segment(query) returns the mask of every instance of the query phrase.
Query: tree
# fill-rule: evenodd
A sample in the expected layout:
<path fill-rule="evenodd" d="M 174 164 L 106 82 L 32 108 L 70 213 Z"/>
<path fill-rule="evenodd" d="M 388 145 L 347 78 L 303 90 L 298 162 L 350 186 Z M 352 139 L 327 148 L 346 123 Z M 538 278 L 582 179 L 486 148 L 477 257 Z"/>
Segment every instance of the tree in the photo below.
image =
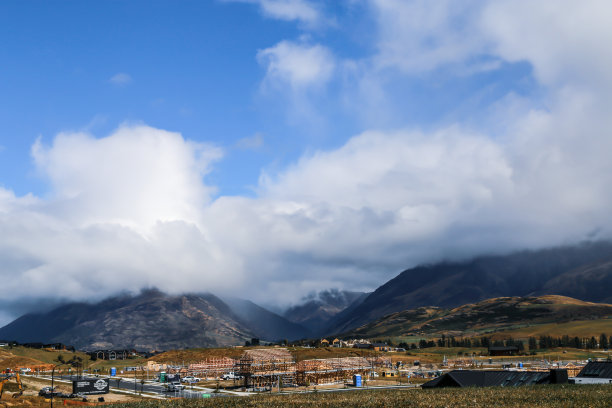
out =
<path fill-rule="evenodd" d="M 603 349 L 607 349 L 608 347 L 608 339 L 605 333 L 603 333 L 600 335 L 599 344 L 600 348 Z"/>
<path fill-rule="evenodd" d="M 530 337 L 529 336 L 528 341 L 529 350 L 532 351 L 536 349 L 537 349 L 537 341 L 535 337 Z"/>

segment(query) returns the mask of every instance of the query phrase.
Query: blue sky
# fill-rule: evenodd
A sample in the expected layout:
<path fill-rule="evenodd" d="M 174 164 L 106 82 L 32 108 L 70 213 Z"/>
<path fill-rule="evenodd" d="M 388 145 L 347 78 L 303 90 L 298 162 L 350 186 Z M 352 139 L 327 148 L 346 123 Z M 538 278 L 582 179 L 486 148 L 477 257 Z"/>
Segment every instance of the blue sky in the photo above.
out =
<path fill-rule="evenodd" d="M 257 288 L 251 299 L 286 305 L 313 291 L 336 287 L 357 290 L 371 290 L 403 269 L 419 263 L 610 237 L 610 102 L 612 60 L 605 39 L 610 37 L 611 7 L 605 2 L 496 1 L 352 0 L 340 3 L 309 0 L 213 0 L 209 1 L 5 1 L 0 4 L 0 258 L 13 289 L 5 310 L 46 298 L 40 276 L 58 272 L 68 283 L 58 296 L 65 299 L 107 296 L 119 290 L 118 277 L 135 290 L 152 285 L 174 292 L 193 290 L 222 292 Z M 170 269 L 180 278 L 170 285 L 164 279 Z"/>
<path fill-rule="evenodd" d="M 267 166 L 284 166 L 296 160 L 304 151 L 336 147 L 367 127 L 437 126 L 442 122 L 481 120 L 481 109 L 512 91 L 522 94 L 534 93 L 529 66 L 523 63 L 505 64 L 498 70 L 457 77 L 441 70 L 410 77 L 389 73 L 383 86 L 393 104 L 393 112 L 373 116 L 363 121 L 342 103 L 343 84 L 340 77 L 311 97 L 317 124 L 309 124 L 310 118 L 296 117 L 286 110 L 286 97 L 276 92 L 262 92 L 261 84 L 266 68 L 257 62 L 256 53 L 286 39 L 295 40 L 305 35 L 305 44 L 325 43 L 338 58 L 362 60 L 375 51 L 374 22 L 366 4 L 321 6 L 331 21 L 311 30 L 293 21 L 279 21 L 268 17 L 254 4 L 211 1 L 155 2 L 122 1 L 100 2 L 61 1 L 56 3 L 42 2 L 4 2 L 0 28 L 3 41 L 0 58 L 5 61 L 0 90 L 7 104 L 0 114 L 3 125 L 1 172 L 10 176 L 2 179 L 2 184 L 20 194 L 31 192 L 42 195 L 48 189 L 32 169 L 30 147 L 38 137 L 49 142 L 58 132 L 84 129 L 101 138 L 124 122 L 142 122 L 154 127 L 180 132 L 185 138 L 215 143 L 227 150 L 227 156 L 210 177 L 221 194 L 251 194 L 261 169 Z M 260 134 L 266 145 L 255 151 L 235 149 L 236 142 Z"/>

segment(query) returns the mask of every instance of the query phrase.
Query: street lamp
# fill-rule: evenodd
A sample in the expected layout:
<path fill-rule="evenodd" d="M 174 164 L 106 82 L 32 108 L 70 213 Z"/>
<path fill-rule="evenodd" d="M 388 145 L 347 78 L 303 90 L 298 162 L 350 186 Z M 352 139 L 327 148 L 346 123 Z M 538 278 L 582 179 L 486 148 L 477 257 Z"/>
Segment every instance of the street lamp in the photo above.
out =
<path fill-rule="evenodd" d="M 53 408 L 54 390 L 54 373 L 56 368 L 65 365 L 70 365 L 74 367 L 78 367 L 79 362 L 83 360 L 80 357 L 74 356 L 69 360 L 67 361 L 66 362 L 61 354 L 59 354 L 57 360 L 59 364 L 53 366 L 52 373 L 51 394 L 50 403 L 50 407 Z"/>

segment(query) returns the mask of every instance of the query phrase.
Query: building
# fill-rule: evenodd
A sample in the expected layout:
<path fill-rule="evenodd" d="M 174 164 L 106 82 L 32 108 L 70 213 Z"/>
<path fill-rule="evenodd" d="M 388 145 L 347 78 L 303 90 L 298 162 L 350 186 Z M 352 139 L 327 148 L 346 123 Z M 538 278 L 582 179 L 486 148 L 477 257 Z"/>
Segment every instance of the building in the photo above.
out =
<path fill-rule="evenodd" d="M 288 350 L 283 348 L 276 349 L 259 349 L 247 350 L 242 356 L 237 364 L 238 370 L 238 374 L 243 377 L 246 388 L 271 388 L 275 386 L 280 387 L 287 384 L 295 384 L 296 366 L 295 360 Z"/>
<path fill-rule="evenodd" d="M 578 384 L 612 384 L 612 361 L 598 361 L 596 362 L 589 362 L 578 374 L 571 382 Z"/>
<path fill-rule="evenodd" d="M 423 388 L 465 387 L 513 386 L 518 386 L 544 384 L 562 384 L 568 382 L 567 370 L 554 369 L 547 372 L 523 371 L 505 371 L 497 370 L 493 371 L 465 370 L 454 370 L 443 375 L 422 385 Z"/>
<path fill-rule="evenodd" d="M 376 351 L 388 352 L 392 350 L 392 347 L 385 343 L 374 343 L 370 346 Z"/>
<path fill-rule="evenodd" d="M 339 358 L 304 360 L 297 363 L 297 385 L 312 385 L 342 383 L 349 381 L 356 375 L 365 376 L 372 371 L 374 362 L 362 357 L 345 357 Z"/>
<path fill-rule="evenodd" d="M 209 358 L 197 363 L 189 364 L 185 374 L 205 378 L 218 378 L 224 375 L 234 372 L 237 364 L 237 361 L 231 358 L 225 357 L 221 357 L 219 358 Z"/>
<path fill-rule="evenodd" d="M 519 350 L 517 346 L 508 346 L 500 347 L 492 346 L 488 348 L 489 357 L 490 356 L 513 356 L 517 354 L 518 354 Z"/>

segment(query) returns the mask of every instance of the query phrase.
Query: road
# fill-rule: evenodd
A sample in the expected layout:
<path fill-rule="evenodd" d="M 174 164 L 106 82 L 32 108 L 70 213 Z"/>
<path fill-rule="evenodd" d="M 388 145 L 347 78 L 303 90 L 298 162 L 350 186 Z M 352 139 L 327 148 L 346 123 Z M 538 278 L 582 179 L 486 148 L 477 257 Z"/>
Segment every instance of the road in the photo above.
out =
<path fill-rule="evenodd" d="M 184 390 L 173 392 L 168 392 L 166 386 L 161 384 L 149 381 L 141 382 L 141 380 L 136 380 L 136 384 L 134 384 L 134 379 L 124 378 L 114 378 L 102 377 L 109 380 L 110 389 L 118 389 L 132 392 L 137 394 L 141 393 L 152 394 L 157 394 L 169 397 L 194 398 L 201 398 L 203 394 L 210 394 L 210 397 L 229 397 L 229 394 L 217 393 L 213 393 L 213 389 L 195 386 L 186 385 Z M 67 375 L 62 375 L 55 378 L 67 381 L 77 380 L 80 377 Z"/>
<path fill-rule="evenodd" d="M 144 384 L 138 379 L 134 385 L 134 379 L 113 377 L 115 378 L 102 377 L 110 380 L 110 389 L 137 394 L 143 393 L 150 397 L 154 395 L 158 397 L 202 398 L 202 394 L 209 394 L 210 397 L 230 397 L 239 395 L 244 396 L 252 395 L 254 393 L 246 392 L 227 392 L 221 391 L 215 394 L 214 389 L 197 386 L 186 385 L 184 390 L 177 392 L 168 392 L 164 385 L 150 381 L 145 381 Z M 323 389 L 304 391 L 298 391 L 295 393 L 322 392 L 352 392 L 370 389 L 400 389 L 417 388 L 417 385 L 389 385 L 387 386 L 364 387 L 358 388 L 351 387 L 347 388 Z M 79 378 L 75 376 L 64 375 L 60 376 L 55 376 L 56 380 L 60 379 L 66 382 L 68 382 Z M 289 394 L 294 393 L 291 391 L 284 391 L 283 394 Z"/>

